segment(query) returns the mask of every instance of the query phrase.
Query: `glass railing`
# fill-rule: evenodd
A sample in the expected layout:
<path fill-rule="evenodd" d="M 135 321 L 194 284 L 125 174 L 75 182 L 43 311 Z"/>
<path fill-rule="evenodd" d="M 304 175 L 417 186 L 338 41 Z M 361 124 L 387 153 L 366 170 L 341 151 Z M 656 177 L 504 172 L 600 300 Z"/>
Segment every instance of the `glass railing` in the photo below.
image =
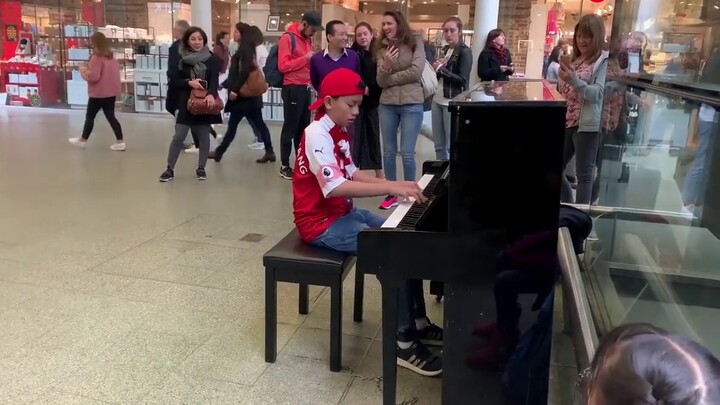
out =
<path fill-rule="evenodd" d="M 594 230 L 588 241 L 582 265 L 582 276 L 597 333 L 601 335 L 618 325 L 634 322 L 646 322 L 687 335 L 720 355 L 720 259 L 720 189 L 712 186 L 720 181 L 720 147 L 716 109 L 720 101 L 698 93 L 684 92 L 674 88 L 609 77 L 606 91 L 595 205 L 587 207 L 594 218 Z"/>

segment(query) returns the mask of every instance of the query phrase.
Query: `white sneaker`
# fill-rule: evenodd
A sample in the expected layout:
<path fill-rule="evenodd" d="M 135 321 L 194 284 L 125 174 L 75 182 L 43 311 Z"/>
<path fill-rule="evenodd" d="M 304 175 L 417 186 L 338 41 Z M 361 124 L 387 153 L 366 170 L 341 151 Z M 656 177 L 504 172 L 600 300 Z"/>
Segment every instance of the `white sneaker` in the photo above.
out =
<path fill-rule="evenodd" d="M 193 145 L 189 148 L 185 149 L 184 152 L 190 154 L 197 154 L 199 153 L 199 149 Z"/>
<path fill-rule="evenodd" d="M 69 138 L 68 140 L 71 145 L 84 149 L 86 145 L 86 141 L 84 141 L 80 138 Z"/>
<path fill-rule="evenodd" d="M 121 143 L 116 143 L 112 145 L 111 145 L 110 149 L 114 151 L 125 151 L 126 149 L 126 144 L 123 142 L 119 142 Z"/>
<path fill-rule="evenodd" d="M 248 145 L 248 148 L 254 150 L 263 150 L 264 148 L 264 143 L 260 142 L 255 142 Z"/>

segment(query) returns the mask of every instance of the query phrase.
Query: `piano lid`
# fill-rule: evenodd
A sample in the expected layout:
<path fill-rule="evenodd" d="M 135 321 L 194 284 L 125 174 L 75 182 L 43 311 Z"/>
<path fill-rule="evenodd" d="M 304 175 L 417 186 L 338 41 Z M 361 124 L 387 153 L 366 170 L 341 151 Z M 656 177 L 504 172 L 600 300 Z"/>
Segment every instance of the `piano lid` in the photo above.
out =
<path fill-rule="evenodd" d="M 566 104 L 563 98 L 556 89 L 556 85 L 543 80 L 515 80 L 506 82 L 483 82 L 479 83 L 472 88 L 452 99 L 449 103 L 450 106 L 457 106 L 474 105 L 490 103 L 516 104 L 555 103 L 562 105 Z"/>

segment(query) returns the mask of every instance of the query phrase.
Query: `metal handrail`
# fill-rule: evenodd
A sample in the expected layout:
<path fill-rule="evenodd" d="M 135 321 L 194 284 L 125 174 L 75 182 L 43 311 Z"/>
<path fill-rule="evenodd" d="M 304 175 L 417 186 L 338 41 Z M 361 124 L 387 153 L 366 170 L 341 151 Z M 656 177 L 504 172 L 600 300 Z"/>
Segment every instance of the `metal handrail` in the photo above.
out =
<path fill-rule="evenodd" d="M 650 215 L 661 216 L 672 223 L 685 225 L 691 223 L 695 218 L 692 213 L 688 213 L 669 211 L 655 210 L 635 208 L 626 207 L 604 206 L 581 204 L 562 203 L 565 205 L 571 206 L 584 212 L 594 218 L 604 214 L 613 213 L 623 213 L 641 215 Z"/>
<path fill-rule="evenodd" d="M 559 230 L 558 239 L 558 256 L 565 295 L 568 299 L 566 310 L 570 310 L 569 315 L 572 326 L 572 338 L 574 343 L 578 368 L 582 370 L 589 366 L 595 352 L 598 342 L 597 334 L 590 309 L 585 289 L 580 272 L 580 268 L 569 231 L 565 226 Z"/>

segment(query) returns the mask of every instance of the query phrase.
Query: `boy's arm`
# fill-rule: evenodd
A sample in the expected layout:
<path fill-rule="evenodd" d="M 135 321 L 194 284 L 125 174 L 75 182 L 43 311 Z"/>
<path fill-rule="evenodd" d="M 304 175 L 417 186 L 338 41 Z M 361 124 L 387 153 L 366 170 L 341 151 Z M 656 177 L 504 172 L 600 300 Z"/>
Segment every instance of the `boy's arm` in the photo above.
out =
<path fill-rule="evenodd" d="M 334 144 L 331 136 L 317 125 L 310 125 L 305 132 L 305 149 L 304 153 L 307 158 L 307 166 L 301 162 L 298 171 L 309 170 L 315 175 L 325 198 L 340 197 L 355 198 L 381 196 L 390 194 L 424 200 L 422 192 L 416 183 L 404 182 L 373 182 L 353 181 L 346 178 L 334 155 Z M 359 171 L 350 169 L 349 174 L 353 176 L 358 176 Z M 353 167 L 350 160 L 346 169 Z M 299 151 L 300 156 L 304 151 Z"/>
<path fill-rule="evenodd" d="M 375 176 L 359 170 L 357 170 L 352 177 L 353 181 L 367 183 L 384 183 L 388 181 L 383 178 L 378 178 Z"/>

